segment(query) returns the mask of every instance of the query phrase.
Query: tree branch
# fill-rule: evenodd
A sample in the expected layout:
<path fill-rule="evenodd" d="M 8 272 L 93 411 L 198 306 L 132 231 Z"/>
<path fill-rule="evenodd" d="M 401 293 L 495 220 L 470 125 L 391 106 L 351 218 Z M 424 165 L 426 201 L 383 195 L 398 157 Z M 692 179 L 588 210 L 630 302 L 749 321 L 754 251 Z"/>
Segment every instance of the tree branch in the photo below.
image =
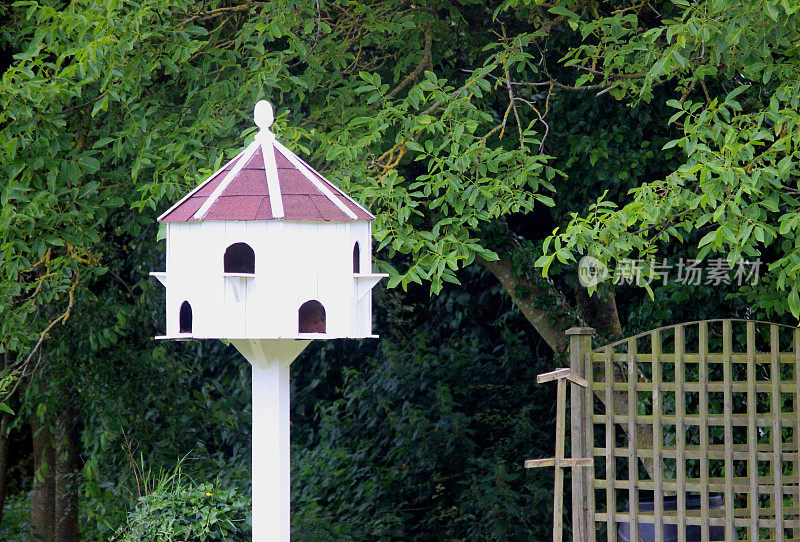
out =
<path fill-rule="evenodd" d="M 248 10 L 256 6 L 265 4 L 267 2 L 260 1 L 256 1 L 235 6 L 223 7 L 206 12 L 201 12 L 190 16 L 179 24 L 179 28 L 183 28 L 188 24 L 197 20 L 204 21 L 225 15 L 231 13 Z"/>
<path fill-rule="evenodd" d="M 423 71 L 426 65 L 431 65 L 432 34 L 429 25 L 425 30 L 423 56 L 420 62 L 413 71 L 406 76 L 395 88 L 386 95 L 387 100 L 395 96 L 399 92 L 415 80 Z"/>

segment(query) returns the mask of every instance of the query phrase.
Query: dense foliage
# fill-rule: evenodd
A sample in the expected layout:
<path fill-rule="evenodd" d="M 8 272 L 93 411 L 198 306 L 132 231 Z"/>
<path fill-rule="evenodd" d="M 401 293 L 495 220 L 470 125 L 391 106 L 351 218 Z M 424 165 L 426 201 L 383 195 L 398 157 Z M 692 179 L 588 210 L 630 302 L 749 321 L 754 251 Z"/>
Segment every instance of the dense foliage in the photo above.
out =
<path fill-rule="evenodd" d="M 344 367 L 339 398 L 317 403 L 317 416 L 302 435 L 295 432 L 294 533 L 301 540 L 431 539 L 512 540 L 547 539 L 549 532 L 546 510 L 537 510 L 537 504 L 548 501 L 552 476 L 529 476 L 522 467 L 521 458 L 552 452 L 552 389 L 537 386 L 530 375 L 549 369 L 549 359 L 530 355 L 539 342 L 496 285 L 485 274 L 460 276 L 471 293 L 450 288 L 431 302 L 419 288 L 416 298 L 392 294 L 382 299 L 387 323 L 378 351 L 358 351 L 364 361 Z M 310 356 L 300 361 L 300 386 L 308 378 L 318 379 L 319 370 L 307 371 Z M 537 417 L 548 421 L 541 424 L 530 424 Z"/>
<path fill-rule="evenodd" d="M 249 499 L 242 498 L 235 489 L 221 489 L 209 483 L 194 484 L 183 477 L 179 465 L 174 472 L 162 475 L 153 488 L 140 498 L 135 508 L 129 515 L 128 524 L 117 533 L 114 539 L 123 542 L 155 541 L 163 542 L 193 540 L 202 541 L 225 540 L 249 540 L 247 520 L 250 506 Z"/>
<path fill-rule="evenodd" d="M 665 104 L 662 122 L 675 127 L 675 137 L 662 148 L 681 148 L 681 159 L 667 175 L 637 183 L 624 201 L 615 201 L 600 193 L 588 213 L 577 213 L 555 238 L 548 253 L 537 262 L 546 269 L 555 257 L 564 262 L 586 252 L 607 261 L 631 255 L 646 261 L 658 256 L 667 242 L 688 242 L 698 247 L 697 259 L 719 253 L 732 267 L 743 259 L 763 258 L 768 267 L 757 288 L 747 289 L 747 298 L 757 308 L 780 312 L 788 308 L 795 317 L 800 316 L 798 277 L 800 270 L 800 246 L 794 233 L 800 219 L 797 185 L 800 132 L 800 67 L 797 56 L 800 22 L 800 5 L 792 2 L 711 1 L 698 3 L 676 0 L 653 20 L 625 9 L 600 19 L 588 11 L 559 10 L 587 42 L 569 52 L 564 63 L 583 72 L 576 85 L 599 85 L 615 96 L 637 104 L 654 101 L 654 87 L 665 83 L 675 90 Z"/>
<path fill-rule="evenodd" d="M 546 472 L 524 473 L 521 460 L 551 452 L 552 390 L 533 385 L 532 375 L 561 361 L 567 327 L 590 324 L 605 338 L 672 322 L 717 316 L 754 316 L 793 322 L 800 313 L 798 239 L 798 17 L 798 6 L 784 0 L 662 0 L 348 1 L 26 0 L 0 6 L 0 205 L 0 539 L 16 540 L 35 532 L 46 540 L 105 540 L 121 529 L 148 529 L 162 505 L 187 529 L 203 505 L 199 488 L 210 482 L 237 515 L 249 485 L 249 371 L 235 351 L 219 343 L 157 344 L 150 338 L 163 328 L 163 296 L 146 275 L 164 264 L 154 217 L 253 137 L 252 105 L 263 97 L 276 105 L 276 135 L 375 212 L 376 264 L 390 273 L 389 290 L 376 301 L 378 342 L 320 345 L 308 350 L 295 364 L 293 525 L 298 540 L 546 539 L 550 485 Z M 732 267 L 743 258 L 763 261 L 757 284 L 661 281 L 649 259 L 720 259 Z M 588 253 L 614 269 L 628 258 L 642 258 L 639 276 L 585 290 L 578 284 L 575 261 Z M 187 486 L 142 487 L 144 473 L 170 467 L 189 453 L 182 467 L 196 481 Z"/>

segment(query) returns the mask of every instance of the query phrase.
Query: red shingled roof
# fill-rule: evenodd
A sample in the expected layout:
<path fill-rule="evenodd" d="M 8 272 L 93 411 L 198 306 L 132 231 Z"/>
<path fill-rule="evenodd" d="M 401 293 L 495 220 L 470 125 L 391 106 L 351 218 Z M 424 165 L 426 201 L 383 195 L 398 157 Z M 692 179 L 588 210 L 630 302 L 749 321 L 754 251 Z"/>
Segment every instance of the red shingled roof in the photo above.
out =
<path fill-rule="evenodd" d="M 374 216 L 271 137 L 257 138 L 255 142 L 171 208 L 158 219 L 162 222 L 185 222 L 203 220 L 267 220 L 278 219 L 302 221 L 338 221 L 373 220 Z M 276 179 L 270 169 L 271 160 L 264 161 L 264 152 L 274 153 Z"/>

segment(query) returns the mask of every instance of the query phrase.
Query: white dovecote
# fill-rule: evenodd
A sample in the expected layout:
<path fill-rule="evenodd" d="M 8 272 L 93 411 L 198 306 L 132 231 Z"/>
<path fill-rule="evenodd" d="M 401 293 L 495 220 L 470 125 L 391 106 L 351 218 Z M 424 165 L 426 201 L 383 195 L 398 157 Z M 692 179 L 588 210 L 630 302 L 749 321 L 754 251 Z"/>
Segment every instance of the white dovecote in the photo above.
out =
<path fill-rule="evenodd" d="M 261 100 L 255 107 L 255 122 L 261 128 L 250 145 L 158 218 L 166 224 L 167 272 L 153 274 L 166 286 L 167 308 L 166 333 L 159 338 L 291 339 L 371 337 L 371 290 L 384 275 L 371 272 L 371 214 L 275 139 L 270 129 L 274 114 L 269 103 Z M 314 301 L 321 307 L 312 313 L 305 304 Z M 354 254 L 358 251 L 358 268 L 354 267 Z M 320 321 L 311 325 L 312 316 Z"/>
<path fill-rule="evenodd" d="M 254 117 L 259 130 L 252 143 L 157 219 L 166 225 L 166 271 L 152 273 L 166 288 L 166 332 L 159 339 L 228 339 L 252 365 L 252 456 L 253 542 L 288 542 L 290 534 L 289 424 L 289 365 L 313 339 L 372 337 L 371 289 L 386 275 L 371 272 L 371 224 L 374 216 L 276 140 L 270 129 L 274 116 L 269 102 L 257 102 Z"/>

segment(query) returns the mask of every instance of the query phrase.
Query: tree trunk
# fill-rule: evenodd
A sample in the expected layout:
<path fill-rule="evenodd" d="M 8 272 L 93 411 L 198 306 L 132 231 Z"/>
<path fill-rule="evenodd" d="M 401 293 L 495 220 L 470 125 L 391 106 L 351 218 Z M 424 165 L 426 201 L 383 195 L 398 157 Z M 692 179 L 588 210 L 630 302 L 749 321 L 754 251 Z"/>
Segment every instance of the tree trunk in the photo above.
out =
<path fill-rule="evenodd" d="M 0 525 L 2 524 L 3 512 L 7 494 L 8 457 L 9 453 L 8 431 L 9 419 L 8 415 L 4 414 L 0 414 Z"/>
<path fill-rule="evenodd" d="M 555 302 L 542 302 L 542 298 L 560 300 L 559 296 L 526 279 L 514 276 L 513 263 L 501 256 L 499 260 L 490 262 L 479 258 L 478 262 L 492 272 L 534 328 L 557 354 L 563 353 L 567 345 L 565 331 L 572 326 L 584 324 L 576 318 L 570 319 L 567 307 L 557 307 Z M 586 324 L 597 327 L 601 332 L 614 336 L 621 336 L 622 330 L 613 292 L 606 290 L 601 290 L 593 297 L 578 292 L 576 301 L 582 318 L 587 318 Z M 653 448 L 653 430 L 650 424 L 637 425 L 637 445 L 641 448 Z M 614 392 L 611 405 L 605 406 L 617 414 L 628 413 L 628 392 Z M 619 369 L 615 367 L 615 380 L 626 382 L 626 377 Z M 644 459 L 642 462 L 647 472 L 652 475 L 652 460 Z M 597 392 L 598 399 L 605 401 L 605 395 Z M 627 432 L 627 426 L 621 428 Z"/>
<path fill-rule="evenodd" d="M 587 288 L 578 288 L 576 295 L 576 302 L 581 315 L 587 324 L 595 328 L 599 333 L 616 338 L 621 338 L 623 333 L 615 299 L 614 292 L 610 291 L 605 285 L 599 285 L 597 290 L 594 295 L 589 296 Z"/>
<path fill-rule="evenodd" d="M 80 472 L 82 467 L 80 459 L 80 443 L 79 420 L 73 409 L 68 406 L 58 415 L 57 426 L 58 431 L 56 459 L 55 482 L 55 542 L 80 542 L 80 538 L 78 518 L 78 491 Z"/>
<path fill-rule="evenodd" d="M 8 432 L 9 418 L 8 414 L 0 413 L 0 525 L 2 525 L 3 514 L 7 493 L 7 489 L 8 459 L 9 451 Z M 2 371 L 9 367 L 10 354 L 6 346 L 2 361 Z"/>
<path fill-rule="evenodd" d="M 55 452 L 50 431 L 46 420 L 34 416 L 32 426 L 33 434 L 34 476 L 31 511 L 31 532 L 32 540 L 44 542 L 54 542 L 55 512 Z"/>

